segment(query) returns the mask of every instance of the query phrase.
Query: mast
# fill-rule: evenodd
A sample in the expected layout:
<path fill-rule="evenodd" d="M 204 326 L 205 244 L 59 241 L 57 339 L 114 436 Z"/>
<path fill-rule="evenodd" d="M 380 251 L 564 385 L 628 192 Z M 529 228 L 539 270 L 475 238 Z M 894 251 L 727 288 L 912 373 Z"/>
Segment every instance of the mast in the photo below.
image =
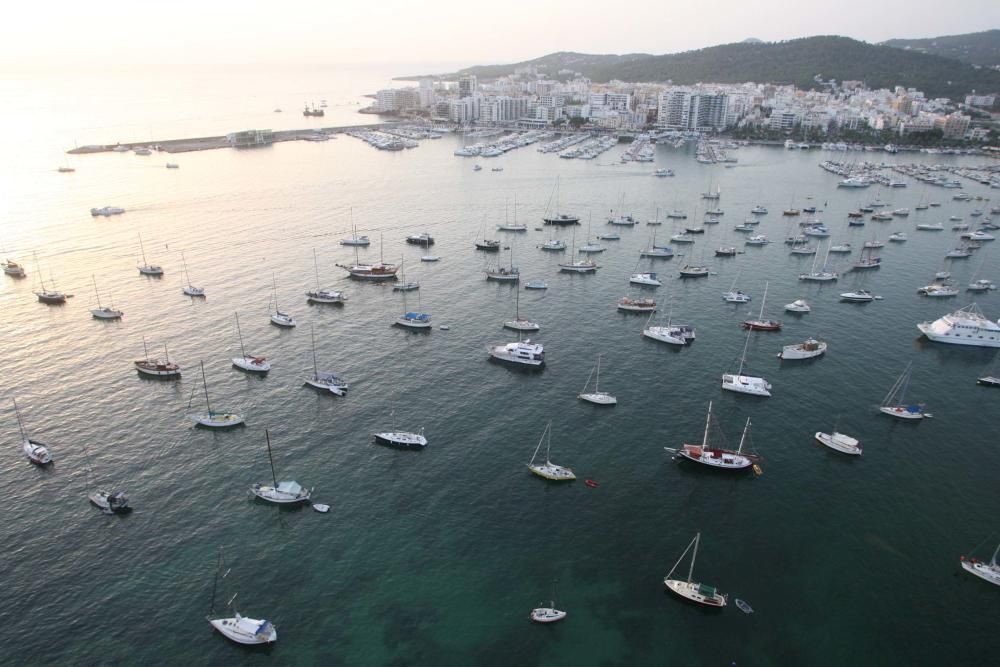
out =
<path fill-rule="evenodd" d="M 534 452 L 530 462 L 529 461 L 529 466 L 533 464 L 541 445 L 549 429 L 551 422 L 546 427 L 544 431 Z"/>
<path fill-rule="evenodd" d="M 312 353 L 314 368 L 314 380 L 318 379 L 318 371 L 316 359 L 315 343 L 314 332 L 314 327 L 312 323 L 310 323 L 310 327 L 312 344 Z"/>
<path fill-rule="evenodd" d="M 168 350 L 167 345 L 168 344 L 164 343 L 165 357 L 165 363 L 169 364 L 169 354 Z"/>
<path fill-rule="evenodd" d="M 768 285 L 769 284 L 766 280 L 765 284 L 765 288 L 763 296 L 761 302 L 761 306 L 759 315 L 758 320 L 763 320 L 763 314 L 766 300 Z"/>
<path fill-rule="evenodd" d="M 317 290 L 319 290 L 318 267 L 318 263 L 317 256 L 315 248 L 313 248 L 314 262 L 314 268 L 316 283 Z"/>
<path fill-rule="evenodd" d="M 693 573 L 693 569 L 695 562 L 697 554 L 698 547 L 700 539 L 700 531 L 696 536 L 694 540 L 694 550 L 692 556 L 687 582 L 691 584 Z"/>
<path fill-rule="evenodd" d="M 95 295 L 97 299 L 98 310 L 101 310 L 102 308 L 100 301 L 99 292 L 97 288 L 96 282 L 96 278 L 94 274 L 92 274 L 92 279 L 94 286 L 95 291 Z"/>
<path fill-rule="evenodd" d="M 144 249 L 143 244 L 141 238 L 141 233 L 138 234 L 138 235 L 140 246 L 141 253 L 143 261 L 143 266 L 149 265 L 148 264 L 148 262 L 144 253 Z"/>
<path fill-rule="evenodd" d="M 550 456 L 551 434 L 551 421 L 547 424 L 546 434 L 547 432 L 546 445 L 546 464 L 551 466 Z"/>
<path fill-rule="evenodd" d="M 748 417 L 745 427 L 742 434 L 737 452 L 737 455 L 741 453 L 747 433 L 749 429 L 751 422 L 750 418 Z"/>
<path fill-rule="evenodd" d="M 246 355 L 240 328 L 238 317 L 238 311 L 234 311 L 236 325 L 241 346 L 241 352 L 243 357 L 246 358 Z"/>
<path fill-rule="evenodd" d="M 996 550 L 995 550 L 991 560 L 991 565 L 995 567 L 997 564 L 997 557 L 999 552 L 1000 554 L 1000 544 L 998 544 L 998 546 Z"/>
<path fill-rule="evenodd" d="M 600 370 L 601 354 L 599 354 L 597 360 L 596 376 L 595 383 L 595 393 L 599 393 L 599 380 Z"/>
<path fill-rule="evenodd" d="M 267 447 L 272 474 L 273 483 L 275 488 L 277 487 L 276 476 L 273 464 L 273 460 L 269 440 L 269 434 L 267 429 L 265 429 L 265 432 Z"/>
<path fill-rule="evenodd" d="M 739 368 L 737 376 L 742 376 L 742 372 L 746 359 L 745 359 L 748 347 L 750 336 L 752 329 L 748 329 L 748 333 L 743 352 L 741 356 Z"/>
<path fill-rule="evenodd" d="M 712 402 L 710 401 L 707 415 L 706 420 L 705 428 L 703 436 L 702 446 L 703 450 L 707 444 L 708 436 L 711 420 L 711 416 Z"/>
<path fill-rule="evenodd" d="M 204 362 L 200 361 L 203 378 L 203 384 L 206 401 L 206 406 L 208 411 L 208 415 L 211 419 L 212 413 L 209 400 L 209 396 L 207 388 L 207 378 L 205 372 L 204 366 Z"/>
<path fill-rule="evenodd" d="M 16 404 L 16 399 L 12 399 L 19 428 L 20 433 L 23 440 L 29 440 L 24 430 L 19 410 Z"/>
<path fill-rule="evenodd" d="M 187 282 L 190 288 L 191 284 L 186 263 L 186 261 L 183 250 L 182 252 L 181 250 L 183 268 L 184 268 L 185 279 Z"/>
<path fill-rule="evenodd" d="M 146 342 L 145 336 L 143 336 L 144 354 L 145 359 L 148 363 L 149 358 L 148 354 L 148 350 Z"/>
<path fill-rule="evenodd" d="M 276 280 L 274 272 L 272 272 L 272 281 L 275 309 L 276 312 L 280 312 L 280 309 L 278 305 L 276 287 Z"/>

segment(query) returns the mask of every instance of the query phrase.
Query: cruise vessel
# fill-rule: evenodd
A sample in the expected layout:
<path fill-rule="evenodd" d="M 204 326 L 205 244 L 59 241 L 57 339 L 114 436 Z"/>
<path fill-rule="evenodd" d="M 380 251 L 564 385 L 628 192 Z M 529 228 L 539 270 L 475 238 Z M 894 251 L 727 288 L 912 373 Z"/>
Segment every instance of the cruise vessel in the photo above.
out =
<path fill-rule="evenodd" d="M 974 303 L 943 316 L 932 322 L 925 321 L 916 325 L 919 330 L 929 339 L 936 342 L 983 347 L 1000 347 L 1000 323 L 986 318 L 976 304 Z"/>

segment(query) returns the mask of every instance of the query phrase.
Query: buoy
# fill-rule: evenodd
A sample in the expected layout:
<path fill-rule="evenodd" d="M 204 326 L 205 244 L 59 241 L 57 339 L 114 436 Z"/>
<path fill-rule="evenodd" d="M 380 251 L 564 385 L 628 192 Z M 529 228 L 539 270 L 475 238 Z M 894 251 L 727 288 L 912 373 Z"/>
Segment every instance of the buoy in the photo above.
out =
<path fill-rule="evenodd" d="M 585 480 L 585 484 L 589 487 L 593 488 L 597 488 L 600 484 L 594 480 L 590 479 L 586 479 L 588 480 Z"/>

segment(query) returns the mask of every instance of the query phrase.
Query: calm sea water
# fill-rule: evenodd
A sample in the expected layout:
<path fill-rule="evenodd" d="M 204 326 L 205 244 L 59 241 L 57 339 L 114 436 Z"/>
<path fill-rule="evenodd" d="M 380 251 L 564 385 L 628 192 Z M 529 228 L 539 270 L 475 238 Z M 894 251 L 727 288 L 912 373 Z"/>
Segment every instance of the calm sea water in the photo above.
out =
<path fill-rule="evenodd" d="M 877 193 L 840 190 L 818 166 L 822 153 L 744 147 L 736 169 L 696 164 L 689 149 L 657 148 L 657 165 L 618 165 L 621 146 L 590 162 L 563 160 L 525 148 L 489 161 L 453 157 L 463 139 L 450 136 L 401 153 L 384 153 L 346 136 L 324 143 L 285 143 L 258 151 L 70 157 L 75 174 L 55 173 L 71 144 L 197 136 L 253 127 L 299 127 L 368 122 L 354 104 L 391 73 L 238 71 L 223 77 L 189 71 L 154 77 L 27 78 L 5 80 L 5 127 L 18 137 L 0 173 L 0 239 L 5 255 L 28 262 L 28 279 L 0 281 L 0 362 L 4 371 L 1 474 L 6 497 L 3 640 L 11 664 L 248 663 L 376 665 L 433 664 L 795 665 L 988 663 L 1000 646 L 988 623 L 1000 609 L 998 591 L 959 570 L 959 554 L 987 556 L 998 540 L 995 414 L 1000 394 L 974 384 L 993 354 L 926 343 L 913 326 L 968 302 L 920 298 L 957 234 L 917 232 L 915 223 L 967 214 L 975 207 L 919 185 L 880 193 L 894 208 L 936 199 L 945 205 L 888 223 L 848 229 L 845 214 Z M 608 210 L 621 207 L 645 220 L 676 206 L 700 220 L 701 192 L 719 185 L 725 216 L 679 258 L 654 263 L 666 283 L 654 293 L 664 315 L 696 325 L 698 341 L 679 351 L 640 337 L 645 318 L 615 312 L 631 273 L 654 228 L 621 229 L 592 277 L 558 274 L 559 257 L 535 249 L 553 230 L 537 231 L 558 175 L 562 207 L 583 217 L 575 242 L 607 230 Z M 482 279 L 491 257 L 473 251 L 473 239 L 514 213 L 531 231 L 503 236 L 525 279 L 545 279 L 547 292 L 521 291 L 520 312 L 541 322 L 548 366 L 528 375 L 487 361 L 485 346 L 515 339 L 500 324 L 514 314 L 514 288 Z M 797 282 L 813 259 L 788 256 L 781 208 L 818 205 L 836 240 L 854 244 L 904 229 L 911 240 L 886 246 L 882 270 L 824 286 Z M 732 446 L 749 415 L 754 449 L 764 457 L 761 477 L 715 474 L 677 463 L 662 449 L 700 438 L 709 400 Z M 218 547 L 232 568 L 225 587 L 242 613 L 275 621 L 281 641 L 265 651 L 247 651 L 214 634 L 206 622 Z M 664 593 L 662 580 L 697 530 L 703 534 L 695 576 L 754 606 L 755 614 L 705 612 Z M 786 320 L 781 333 L 754 333 L 748 349 L 750 367 L 774 383 L 774 397 L 762 400 L 721 392 L 718 379 L 739 356 L 746 338 L 738 322 L 759 308 L 768 282 L 766 313 Z M 422 286 L 408 296 L 344 278 L 353 209 L 353 222 L 375 241 L 362 258 L 406 261 L 406 276 Z M 283 510 L 247 499 L 248 485 L 270 477 L 263 432 L 269 428 L 279 477 L 297 479 L 332 511 Z M 926 402 L 936 418 L 913 426 L 879 416 L 874 408 L 911 361 L 910 395 Z M 184 416 L 203 407 L 198 362 L 204 360 L 214 407 L 244 412 L 248 426 L 225 433 L 193 429 Z M 733 229 L 757 202 L 771 208 L 759 230 L 780 242 L 726 260 L 712 257 L 715 246 L 743 243 Z M 553 486 L 524 469 L 547 422 L 552 421 L 552 460 L 574 468 L 582 481 Z M 142 355 L 143 336 L 155 353 L 166 344 L 185 372 L 180 382 L 149 382 L 130 363 Z M 301 384 L 312 368 L 309 328 L 316 330 L 318 365 L 339 371 L 352 382 L 348 397 L 319 394 Z M 16 397 L 31 435 L 49 444 L 57 463 L 42 471 L 21 457 L 11 398 Z M 127 516 L 105 517 L 87 503 L 86 492 L 98 484 L 125 487 L 136 510 Z M 268 356 L 274 368 L 266 378 L 249 376 L 229 366 L 239 347 L 233 320 L 238 310 L 247 351 Z M 863 440 L 865 456 L 852 460 L 818 446 L 811 435 L 835 426 Z M 397 451 L 372 444 L 372 433 L 394 425 L 429 437 L 425 452 Z M 604 355 L 600 387 L 618 396 L 619 406 L 604 410 L 576 400 L 599 353 Z M 829 340 L 829 354 L 815 362 L 779 362 L 779 348 L 812 335 Z M 989 247 L 951 269 L 962 286 L 978 275 L 1000 280 L 1000 265 Z M 390 325 L 405 308 L 427 312 L 451 329 L 417 335 Z M 314 248 L 321 284 L 348 292 L 344 308 L 307 306 L 303 292 L 315 286 Z M 76 296 L 60 308 L 37 303 L 35 251 L 43 275 Z M 532 626 L 527 612 L 552 593 L 569 618 L 553 627 Z M 440 263 L 426 264 L 404 237 L 420 230 L 434 234 Z M 123 322 L 92 321 L 93 275 L 106 303 L 126 311 Z M 300 321 L 290 332 L 268 323 L 274 277 L 279 303 Z M 687 259 L 705 260 L 714 271 L 707 280 L 679 281 L 675 269 Z M 148 260 L 165 266 L 164 279 L 144 279 L 135 271 L 141 232 Z M 859 285 L 885 297 L 867 305 L 839 303 L 837 294 Z M 973 164 L 980 158 L 867 154 L 875 159 Z M 326 98 L 331 106 L 322 122 L 301 118 L 301 103 Z M 749 307 L 725 304 L 720 295 L 734 283 L 755 296 Z M 205 300 L 184 298 L 181 250 Z M 814 306 L 803 318 L 780 314 L 784 304 L 802 296 Z M 89 207 L 124 206 L 124 216 L 92 219 Z M 1000 294 L 978 299 L 987 316 L 1000 316 Z M 672 167 L 676 178 L 654 179 L 653 166 Z M 657 229 L 661 242 L 680 227 L 668 223 Z M 988 197 L 988 188 L 968 183 L 965 190 Z"/>

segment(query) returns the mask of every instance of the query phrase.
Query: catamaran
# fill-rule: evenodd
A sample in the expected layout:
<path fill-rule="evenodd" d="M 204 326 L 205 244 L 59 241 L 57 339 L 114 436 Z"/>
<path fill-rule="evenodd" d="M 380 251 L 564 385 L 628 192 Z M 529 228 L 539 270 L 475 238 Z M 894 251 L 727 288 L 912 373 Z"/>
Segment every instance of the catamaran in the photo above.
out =
<path fill-rule="evenodd" d="M 649 326 L 653 316 L 652 312 L 641 335 L 657 341 L 675 345 L 686 345 L 695 339 L 696 335 L 695 330 L 691 325 L 672 325 L 672 309 L 671 307 L 666 326 Z"/>
<path fill-rule="evenodd" d="M 818 257 L 818 253 L 814 254 L 814 258 L 812 267 L 809 273 L 799 274 L 799 280 L 806 281 L 824 282 L 837 280 L 840 275 L 836 272 L 827 271 L 827 266 L 832 245 L 828 243 L 828 248 L 821 271 L 816 271 L 816 262 Z"/>
<path fill-rule="evenodd" d="M 599 382 L 601 359 L 602 355 L 598 354 L 596 369 L 592 369 L 591 374 L 588 378 L 583 390 L 577 397 L 578 399 L 600 405 L 616 405 L 617 401 L 616 397 L 607 393 L 599 390 Z M 590 382 L 590 379 L 594 374 L 596 370 L 596 378 L 593 392 L 586 392 Z"/>
<path fill-rule="evenodd" d="M 667 589 L 690 601 L 707 606 L 721 608 L 727 605 L 727 596 L 718 592 L 715 587 L 693 581 L 693 572 L 700 539 L 700 531 L 684 551 L 664 580 Z M 674 572 L 692 547 L 694 548 L 688 575 L 686 580 L 676 579 L 671 578 Z"/>
<path fill-rule="evenodd" d="M 908 403 L 905 396 L 912 370 L 912 362 L 910 362 L 885 397 L 879 407 L 880 412 L 903 420 L 917 420 L 932 416 L 924 412 L 924 404 L 912 402 Z"/>
<path fill-rule="evenodd" d="M 271 369 L 271 366 L 264 356 L 252 356 L 246 354 L 237 312 L 235 315 L 235 323 L 241 348 L 241 356 L 231 358 L 232 364 L 243 370 L 250 372 L 265 373 Z"/>
<path fill-rule="evenodd" d="M 530 472 L 546 479 L 554 481 L 571 481 L 576 479 L 574 472 L 570 469 L 550 462 L 551 428 L 551 420 L 547 425 L 537 445 L 531 460 L 527 466 Z M 546 442 L 545 464 L 534 462 L 538 455 L 543 440 Z"/>
<path fill-rule="evenodd" d="M 285 481 L 277 483 L 269 437 L 269 432 L 265 429 L 266 442 L 269 460 L 272 473 L 273 485 L 268 485 L 258 482 L 251 485 L 250 492 L 256 497 L 268 502 L 287 505 L 308 502 L 313 490 L 307 490 L 295 481 Z"/>
<path fill-rule="evenodd" d="M 742 375 L 746 362 L 746 355 L 752 330 L 748 328 L 746 341 L 740 359 L 739 367 L 736 373 L 726 373 L 722 375 L 722 389 L 735 392 L 767 397 L 771 396 L 770 390 L 773 386 L 762 377 Z"/>

